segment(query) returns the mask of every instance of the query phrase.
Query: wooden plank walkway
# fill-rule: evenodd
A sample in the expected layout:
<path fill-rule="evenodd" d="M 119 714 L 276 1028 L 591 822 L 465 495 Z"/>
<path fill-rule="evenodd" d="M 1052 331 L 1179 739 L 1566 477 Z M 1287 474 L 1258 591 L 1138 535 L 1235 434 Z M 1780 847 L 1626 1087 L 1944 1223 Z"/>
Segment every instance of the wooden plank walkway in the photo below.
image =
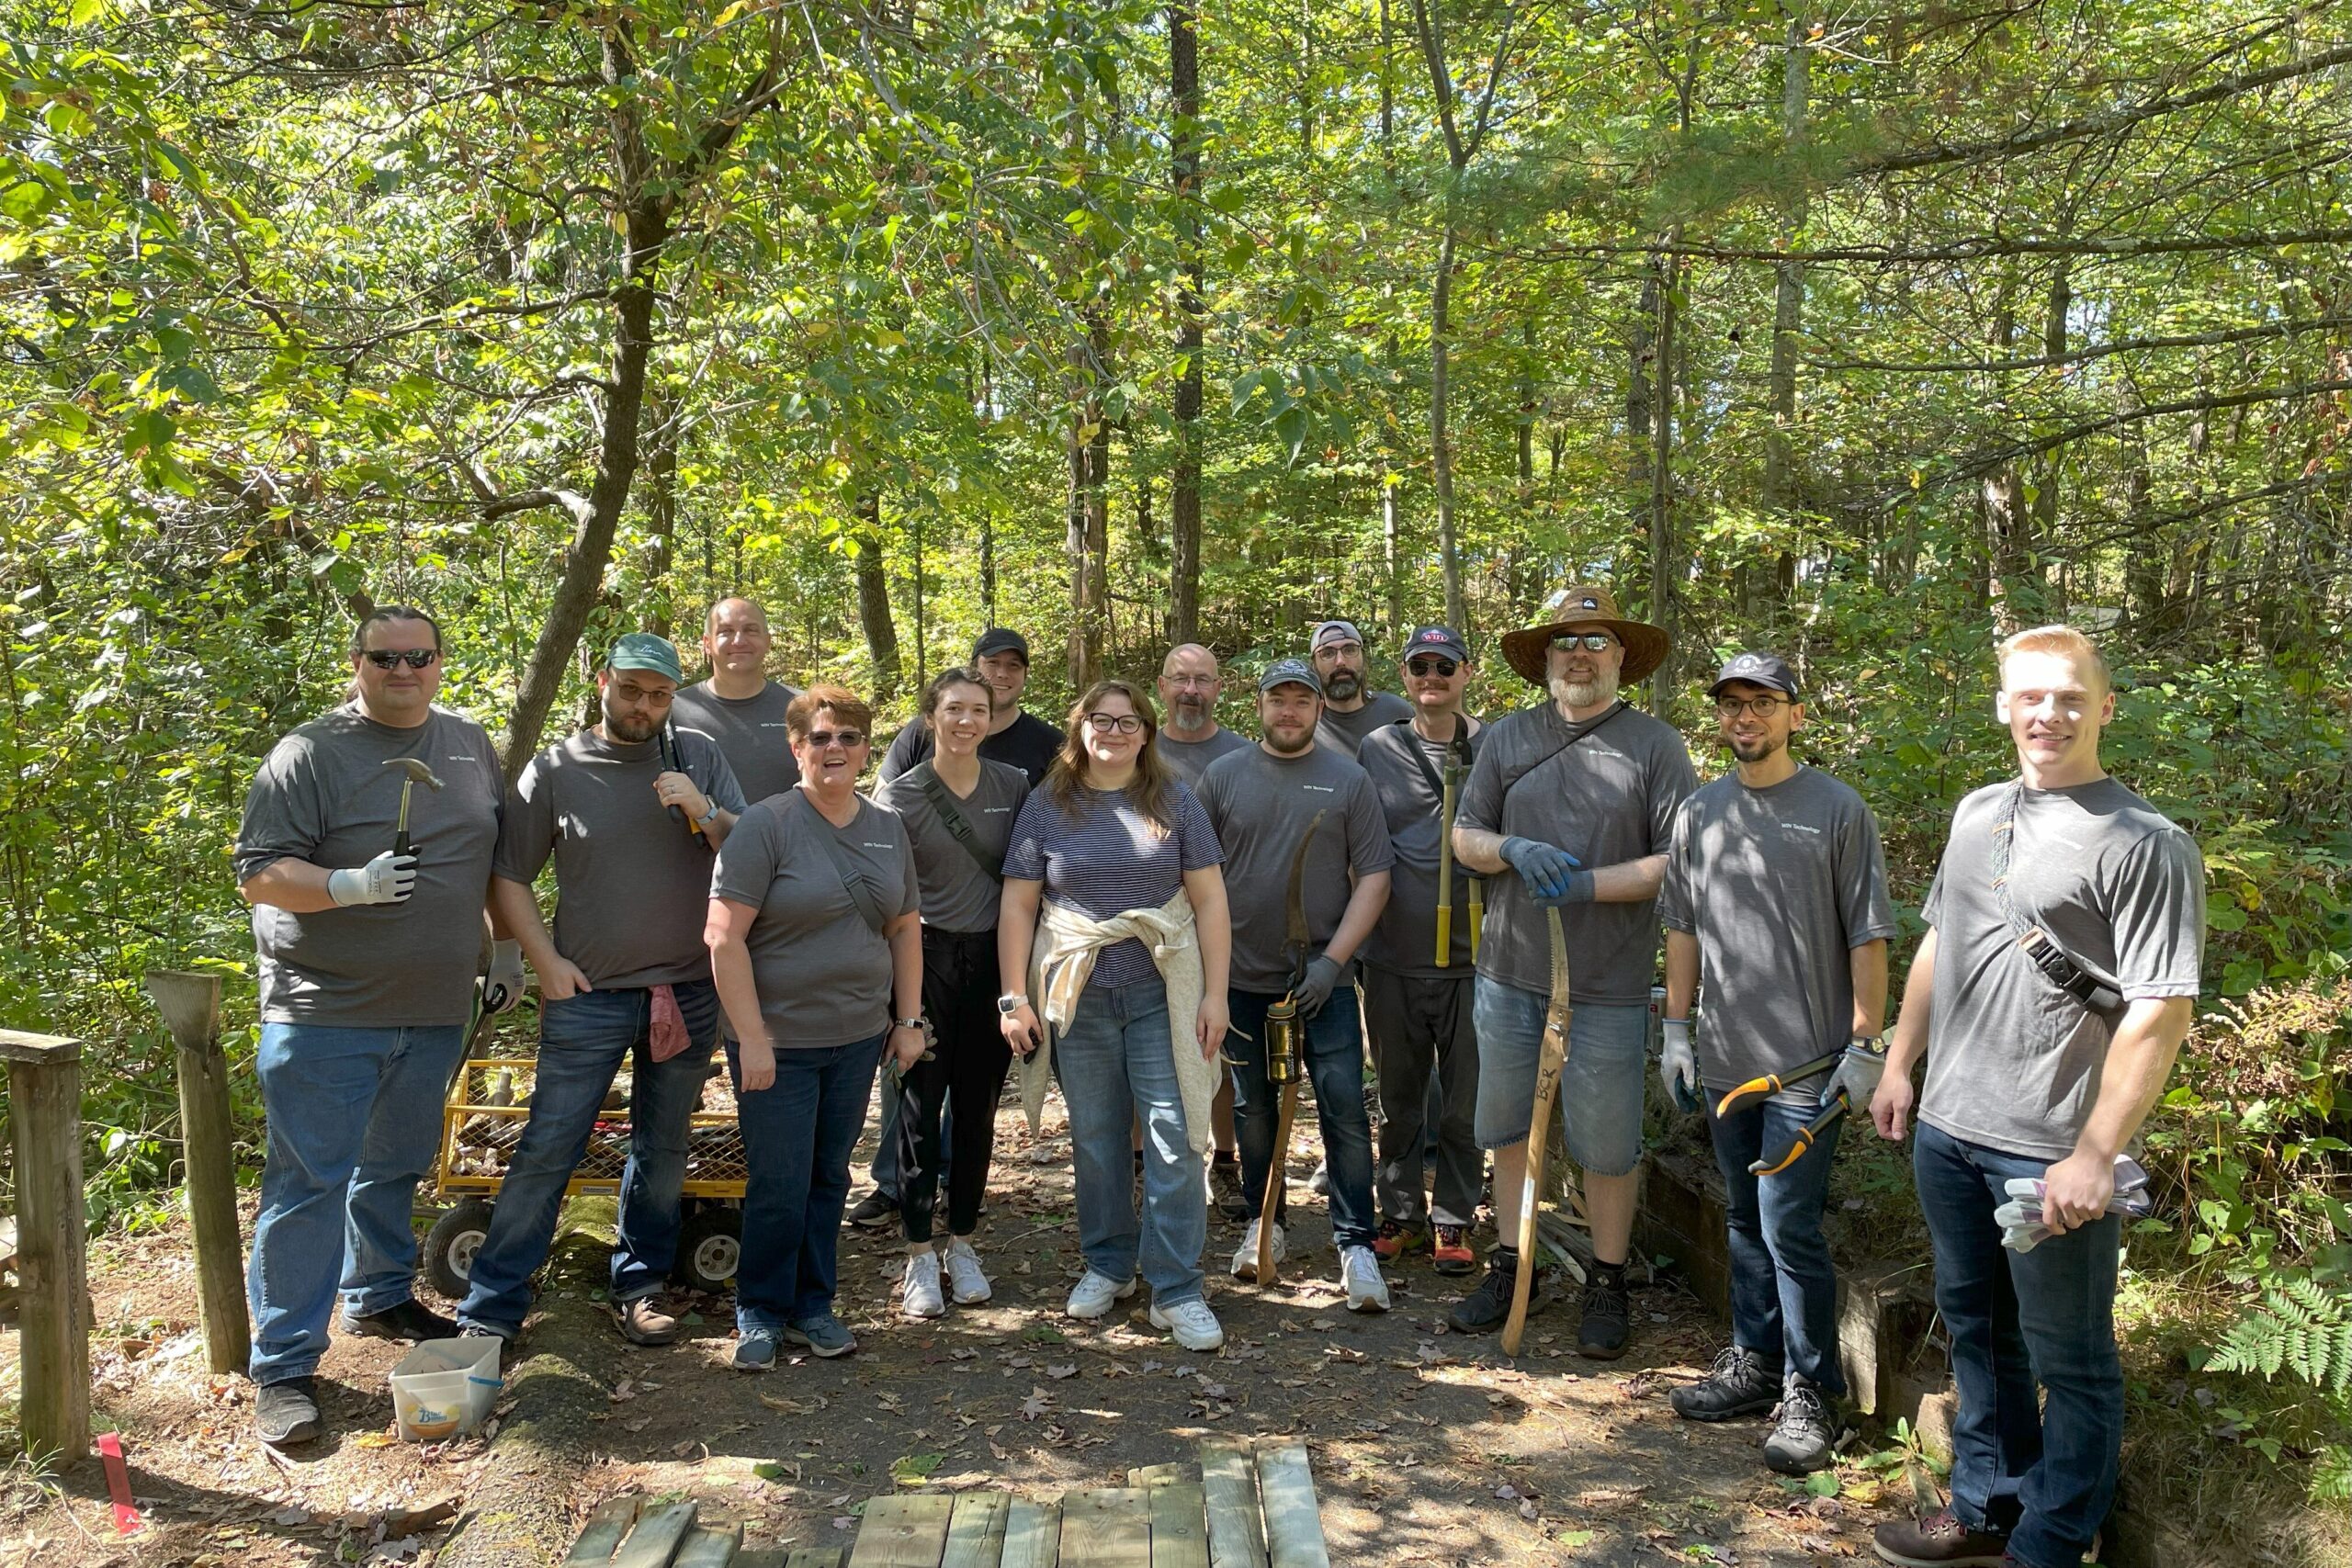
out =
<path fill-rule="evenodd" d="M 1160 1464 L 1133 1469 L 1125 1486 L 1074 1490 L 1048 1502 L 998 1492 L 902 1493 L 869 1500 L 852 1547 L 742 1551 L 741 1527 L 702 1526 L 695 1503 L 681 1502 L 642 1511 L 646 1499 L 628 1494 L 600 1505 L 585 1524 L 563 1568 L 1330 1568 L 1306 1447 L 1300 1438 L 1212 1437 L 1200 1441 L 1198 1464 Z"/>

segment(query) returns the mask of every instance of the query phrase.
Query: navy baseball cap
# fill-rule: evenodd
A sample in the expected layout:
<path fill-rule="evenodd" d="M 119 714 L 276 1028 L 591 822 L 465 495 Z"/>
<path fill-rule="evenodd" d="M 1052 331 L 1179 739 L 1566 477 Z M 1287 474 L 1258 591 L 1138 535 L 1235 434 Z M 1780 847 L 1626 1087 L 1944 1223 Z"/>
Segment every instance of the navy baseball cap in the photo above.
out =
<path fill-rule="evenodd" d="M 1736 682 L 1746 682 L 1779 691 L 1794 700 L 1800 695 L 1796 679 L 1786 660 L 1774 653 L 1751 651 L 1737 654 L 1724 664 L 1708 692 L 1711 696 L 1718 695 L 1725 685 Z"/>
<path fill-rule="evenodd" d="M 1417 654 L 1429 653 L 1449 658 L 1463 663 L 1470 662 L 1471 657 L 1464 639 L 1452 628 L 1442 626 L 1418 626 L 1410 634 L 1399 657 L 1400 662 L 1408 661 Z"/>
<path fill-rule="evenodd" d="M 1269 666 L 1260 679 L 1257 689 L 1261 694 L 1279 684 L 1295 683 L 1306 686 L 1319 696 L 1323 694 L 1323 685 L 1319 677 L 1310 665 L 1294 657 L 1277 660 Z"/>

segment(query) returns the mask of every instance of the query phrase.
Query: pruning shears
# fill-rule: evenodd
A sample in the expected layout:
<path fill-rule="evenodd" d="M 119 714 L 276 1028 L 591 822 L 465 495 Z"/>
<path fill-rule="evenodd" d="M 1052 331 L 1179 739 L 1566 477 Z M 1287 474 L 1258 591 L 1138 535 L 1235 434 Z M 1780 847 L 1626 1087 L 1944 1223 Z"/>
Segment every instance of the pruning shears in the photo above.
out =
<path fill-rule="evenodd" d="M 1718 1120 L 1759 1102 L 1787 1087 L 1836 1068 L 1845 1053 L 1842 1047 L 1782 1073 L 1764 1075 L 1741 1084 L 1721 1098 L 1715 1111 Z M 1790 1147 L 1777 1158 L 1759 1158 L 1749 1166 L 1750 1174 L 1760 1176 L 1774 1175 L 1792 1165 L 1813 1147 L 1819 1136 L 1852 1109 L 1848 1094 L 1840 1088 L 1811 1120 L 1799 1128 Z"/>

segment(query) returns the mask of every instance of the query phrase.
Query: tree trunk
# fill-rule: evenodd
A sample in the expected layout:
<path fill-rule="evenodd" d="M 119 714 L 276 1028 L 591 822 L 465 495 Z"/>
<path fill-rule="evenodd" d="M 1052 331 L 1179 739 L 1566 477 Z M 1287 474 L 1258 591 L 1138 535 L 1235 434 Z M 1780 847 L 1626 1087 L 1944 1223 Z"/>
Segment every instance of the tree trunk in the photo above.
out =
<path fill-rule="evenodd" d="M 1649 620 L 1672 637 L 1676 623 L 1673 586 L 1675 551 L 1672 471 L 1671 464 L 1677 397 L 1674 375 L 1679 258 L 1660 257 L 1662 274 L 1656 292 L 1657 304 L 1655 342 L 1656 388 L 1649 476 Z M 1652 675 L 1651 711 L 1671 723 L 1676 662 L 1670 648 L 1666 660 Z"/>
<path fill-rule="evenodd" d="M 2016 463 L 2007 463 L 1985 476 L 1979 485 L 1979 509 L 1983 533 L 1986 604 L 1998 633 L 2005 637 L 2039 621 L 2042 600 L 2033 578 L 2032 517 L 2024 497 L 2024 479 Z M 2012 357 L 2016 336 L 2015 275 L 2006 269 L 1996 297 L 1988 340 L 1994 359 Z"/>
<path fill-rule="evenodd" d="M 902 660 L 889 598 L 881 529 L 881 499 L 877 491 L 860 493 L 855 503 L 857 522 L 853 532 L 860 622 L 876 677 L 876 701 L 888 702 L 897 695 L 903 677 Z"/>
<path fill-rule="evenodd" d="M 2066 452 L 2060 447 L 2034 464 L 2033 491 L 2030 509 L 2032 523 L 2028 536 L 2030 549 L 2041 550 L 2055 536 L 2063 490 L 2063 472 Z M 2061 257 L 2055 263 L 2044 312 L 2043 354 L 2049 358 L 2065 354 L 2072 297 L 2069 259 Z M 2031 618 L 2038 621 L 2063 617 L 2065 612 L 2064 592 L 2052 592 L 2038 558 L 2029 558 L 2029 570 L 2041 599 Z"/>
<path fill-rule="evenodd" d="M 648 589 L 645 628 L 660 636 L 671 637 L 677 616 L 677 594 L 673 576 L 676 554 L 676 481 L 682 419 L 679 410 L 657 399 L 652 411 L 653 443 L 646 462 L 649 485 L 645 505 L 651 541 L 647 566 Z"/>
<path fill-rule="evenodd" d="M 1453 504 L 1452 452 L 1448 426 L 1450 300 L 1456 233 L 1449 210 L 1432 285 L 1430 409 L 1433 477 L 1438 519 L 1439 543 L 1447 625 L 1459 628 L 1464 617 Z"/>
<path fill-rule="evenodd" d="M 1742 566 L 1755 590 L 1746 606 L 1750 617 L 1771 622 L 1784 613 L 1793 592 L 1795 563 L 1803 547 L 1801 488 L 1794 472 L 1792 433 L 1796 416 L 1797 335 L 1802 328 L 1805 281 L 1803 263 L 1784 260 L 1775 267 L 1775 310 L 1768 388 L 1768 408 L 1761 501 L 1767 522 L 1778 534 L 1773 571 L 1770 581 L 1755 581 L 1755 569 Z M 1787 152 L 1801 151 L 1809 138 L 1810 26 L 1799 9 L 1792 8 L 1788 19 L 1783 86 L 1783 141 Z M 1800 242 L 1807 211 L 1801 183 L 1790 206 L 1784 244 L 1793 250 Z"/>
<path fill-rule="evenodd" d="M 1171 164 L 1177 203 L 1181 279 L 1176 300 L 1180 320 L 1177 350 L 1182 365 L 1173 400 L 1179 446 L 1170 494 L 1171 554 L 1170 637 L 1176 644 L 1198 639 L 1201 550 L 1201 496 L 1204 274 L 1200 240 L 1199 119 L 1201 109 L 1195 14 L 1190 0 L 1169 6 L 1172 128 Z"/>

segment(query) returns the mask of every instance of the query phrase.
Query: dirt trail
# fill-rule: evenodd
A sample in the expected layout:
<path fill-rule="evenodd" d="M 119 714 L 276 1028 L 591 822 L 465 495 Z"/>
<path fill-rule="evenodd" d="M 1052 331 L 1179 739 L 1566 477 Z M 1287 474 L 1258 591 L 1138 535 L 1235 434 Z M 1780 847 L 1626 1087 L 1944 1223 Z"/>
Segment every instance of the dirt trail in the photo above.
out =
<path fill-rule="evenodd" d="M 594 1303 L 603 1279 L 604 1246 L 582 1233 L 560 1247 L 537 1333 L 564 1335 L 564 1350 L 604 1394 L 577 1471 L 545 1477 L 578 1511 L 623 1488 L 695 1495 L 759 1543 L 846 1544 L 858 1503 L 903 1484 L 1006 1487 L 1038 1494 L 1120 1483 L 1131 1466 L 1190 1460 L 1203 1433 L 1278 1431 L 1307 1437 L 1335 1561 L 1454 1564 L 1715 1562 L 1781 1568 L 1868 1553 L 1867 1527 L 1885 1514 L 1875 1472 L 1847 1466 L 1842 1497 L 1817 1497 L 1762 1469 L 1760 1422 L 1702 1427 L 1674 1418 L 1665 1391 L 1703 1371 L 1722 1330 L 1670 1280 L 1636 1291 L 1634 1349 L 1611 1366 L 1574 1355 L 1575 1303 L 1555 1303 L 1531 1324 L 1527 1355 L 1514 1367 L 1488 1337 L 1448 1334 L 1442 1318 L 1459 1292 L 1419 1258 L 1390 1271 L 1396 1309 L 1365 1317 L 1344 1311 L 1321 1204 L 1303 1190 L 1317 1156 L 1310 1116 L 1293 1154 L 1295 1235 L 1287 1285 L 1262 1292 L 1224 1274 L 1239 1227 L 1213 1221 L 1207 1266 L 1229 1344 L 1214 1358 L 1181 1352 L 1134 1313 L 1081 1325 L 1058 1310 L 1079 1268 L 1066 1134 L 1055 1101 L 1034 1145 L 1016 1111 L 1001 1118 L 998 1165 L 978 1243 L 997 1299 L 925 1325 L 899 1318 L 895 1235 L 844 1235 L 839 1310 L 861 1340 L 858 1354 L 832 1363 L 803 1359 L 755 1378 L 730 1371 L 731 1319 L 723 1302 L 703 1299 L 689 1341 L 666 1350 L 634 1349 L 609 1332 Z M 47 1493 L 24 1480 L 0 1504 L 0 1568 L 19 1564 L 281 1565 L 432 1561 L 447 1530 L 401 1517 L 447 1497 L 462 1504 L 490 1456 L 480 1437 L 421 1450 L 393 1439 L 385 1377 L 398 1347 L 338 1339 L 323 1368 L 332 1437 L 297 1460 L 270 1457 L 250 1439 L 250 1388 L 202 1371 L 184 1234 L 107 1241 L 94 1256 L 100 1418 L 122 1431 L 150 1529 L 116 1539 L 95 1463 L 77 1467 Z M 0 1340 L 0 1385 L 14 1386 L 16 1346 Z"/>

